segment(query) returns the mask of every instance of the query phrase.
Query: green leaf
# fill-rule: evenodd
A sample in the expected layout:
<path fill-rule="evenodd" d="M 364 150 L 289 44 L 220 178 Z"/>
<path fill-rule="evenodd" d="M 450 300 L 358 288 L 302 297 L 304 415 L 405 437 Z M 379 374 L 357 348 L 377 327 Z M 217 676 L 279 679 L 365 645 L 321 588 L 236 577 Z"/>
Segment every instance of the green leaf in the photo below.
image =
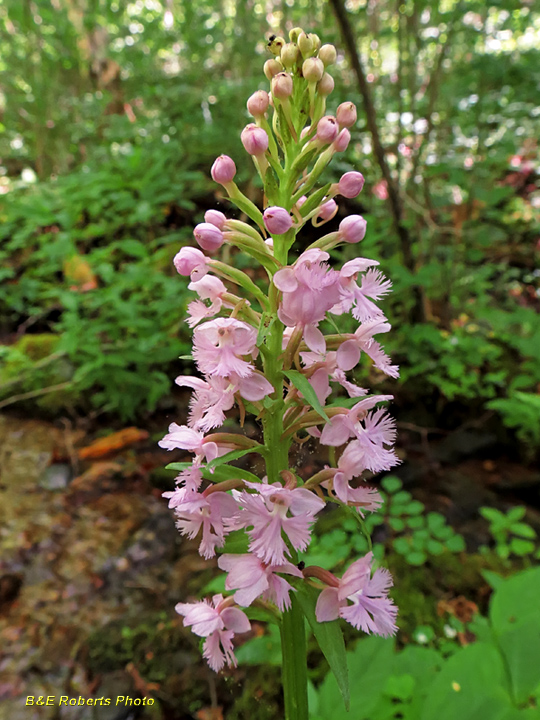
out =
<path fill-rule="evenodd" d="M 525 538 L 532 539 L 536 538 L 536 533 L 534 529 L 529 525 L 525 523 L 519 522 L 513 523 L 510 529 L 512 533 L 521 537 Z"/>
<path fill-rule="evenodd" d="M 432 683 L 424 704 L 420 720 L 503 720 L 505 714 L 511 707 L 511 701 L 508 693 L 505 689 L 505 672 L 502 659 L 494 646 L 483 642 L 477 642 L 460 650 L 450 657 Z"/>
<path fill-rule="evenodd" d="M 455 534 L 447 540 L 445 544 L 447 549 L 454 553 L 465 551 L 465 542 L 463 537 L 459 534 Z"/>
<path fill-rule="evenodd" d="M 248 551 L 249 538 L 243 529 L 233 531 L 227 535 L 224 546 L 220 548 L 217 548 L 217 552 L 222 553 L 239 554 L 247 553 Z"/>
<path fill-rule="evenodd" d="M 510 542 L 510 552 L 518 556 L 523 557 L 534 552 L 535 548 L 535 544 L 531 541 L 518 538 L 512 538 Z"/>
<path fill-rule="evenodd" d="M 347 664 L 347 656 L 342 631 L 338 620 L 320 623 L 316 620 L 315 608 L 319 593 L 316 589 L 304 582 L 297 585 L 296 598 L 330 667 L 339 687 L 347 711 L 350 705 L 349 684 Z"/>
<path fill-rule="evenodd" d="M 400 490 L 402 486 L 402 482 L 398 477 L 389 475 L 382 479 L 382 486 L 387 492 L 391 494 Z"/>
<path fill-rule="evenodd" d="M 427 557 L 424 552 L 416 551 L 410 553 L 406 555 L 406 559 L 408 563 L 415 566 L 419 566 L 423 565 L 426 561 Z"/>
<path fill-rule="evenodd" d="M 280 666 L 282 661 L 280 634 L 279 629 L 276 625 L 270 625 L 268 632 L 259 637 L 252 638 L 235 650 L 235 654 L 240 665 L 265 665 Z"/>
<path fill-rule="evenodd" d="M 254 447 L 231 451 L 219 457 L 216 457 L 205 466 L 207 470 L 228 463 L 232 461 L 240 458 L 252 452 L 258 452 L 261 446 L 254 446 Z"/>
<path fill-rule="evenodd" d="M 203 476 L 207 479 L 220 482 L 225 480 L 234 479 L 239 479 L 246 480 L 250 482 L 261 482 L 260 478 L 248 471 L 226 464 L 215 467 L 213 474 L 205 468 L 203 471 Z"/>
<path fill-rule="evenodd" d="M 170 470 L 178 471 L 182 471 L 188 468 L 192 467 L 192 463 L 186 462 L 174 462 L 167 465 L 166 465 L 165 469 Z"/>
<path fill-rule="evenodd" d="M 319 401 L 313 388 L 305 376 L 301 372 L 294 370 L 283 371 L 286 376 L 292 383 L 302 394 L 306 400 L 317 413 L 325 420 L 329 422 L 330 420 Z"/>
<path fill-rule="evenodd" d="M 496 590 L 504 583 L 505 579 L 504 577 L 490 570 L 485 570 L 480 571 L 482 576 L 488 583 L 492 589 Z"/>
<path fill-rule="evenodd" d="M 397 532 L 402 532 L 405 528 L 405 523 L 401 518 L 397 517 L 390 517 L 388 521 L 389 524 L 391 528 Z"/>

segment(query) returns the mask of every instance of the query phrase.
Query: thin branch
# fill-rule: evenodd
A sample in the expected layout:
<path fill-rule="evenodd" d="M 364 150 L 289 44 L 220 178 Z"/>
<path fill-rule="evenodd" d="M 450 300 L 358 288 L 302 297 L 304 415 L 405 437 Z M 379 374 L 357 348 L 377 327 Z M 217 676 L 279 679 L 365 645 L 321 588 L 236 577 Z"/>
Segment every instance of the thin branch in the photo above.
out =
<path fill-rule="evenodd" d="M 15 403 L 36 397 L 42 396 L 49 393 L 65 389 L 74 385 L 71 381 L 62 383 L 37 390 L 12 396 L 0 402 L 0 409 L 1 409 Z"/>

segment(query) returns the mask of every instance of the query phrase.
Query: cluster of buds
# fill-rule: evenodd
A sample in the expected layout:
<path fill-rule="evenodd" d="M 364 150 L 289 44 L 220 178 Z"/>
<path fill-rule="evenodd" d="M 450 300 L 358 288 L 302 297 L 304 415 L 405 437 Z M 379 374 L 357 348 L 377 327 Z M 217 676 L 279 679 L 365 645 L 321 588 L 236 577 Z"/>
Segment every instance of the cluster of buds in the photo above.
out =
<path fill-rule="evenodd" d="M 209 210 L 193 234 L 201 249 L 184 246 L 173 260 L 179 273 L 189 278 L 198 298 L 188 305 L 188 323 L 193 329 L 193 358 L 200 376 L 179 376 L 176 384 L 193 389 L 187 425 L 172 423 L 160 447 L 188 451 L 193 461 L 180 464 L 176 490 L 166 493 L 180 532 L 191 538 L 200 537 L 199 553 L 209 560 L 219 552 L 218 566 L 227 573 L 225 588 L 229 596 L 216 595 L 211 601 L 178 604 L 176 608 L 197 635 L 206 638 L 203 654 L 214 671 L 235 661 L 231 639 L 251 626 L 245 610 L 255 603 L 285 613 L 299 584 L 308 582 L 321 590 L 316 607 L 317 621 L 324 622 L 342 617 L 357 628 L 385 636 L 394 634 L 397 609 L 387 595 L 393 581 L 385 569 L 372 570 L 372 553 L 354 562 L 339 579 L 325 568 L 303 565 L 300 554 L 307 551 L 316 517 L 328 502 L 340 505 L 361 518 L 382 505 L 378 490 L 361 484 L 364 472 L 379 473 L 396 465 L 394 421 L 379 404 L 392 396 L 371 394 L 350 375 L 364 355 L 383 373 L 395 378 L 399 373 L 374 337 L 391 329 L 377 302 L 390 290 L 391 284 L 377 269 L 378 261 L 357 257 L 337 269 L 329 266 L 330 250 L 341 244 L 362 241 L 367 223 L 359 214 L 343 218 L 337 230 L 300 249 L 293 262 L 288 255 L 306 221 L 322 226 L 338 213 L 337 197 L 355 198 L 361 191 L 365 180 L 359 171 L 346 172 L 337 183 L 318 183 L 333 154 L 346 150 L 357 111 L 351 102 L 341 104 L 334 115 L 326 114 L 326 103 L 335 83 L 326 69 L 336 60 L 336 48 L 297 28 L 290 32 L 290 42 L 274 37 L 269 45 L 274 55 L 263 67 L 271 87 L 255 92 L 246 103 L 253 120 L 241 133 L 241 139 L 264 183 L 264 205 L 261 211 L 235 184 L 236 167 L 232 158 L 221 155 L 214 163 L 210 174 L 251 222 L 230 219 L 218 210 Z M 304 435 L 314 437 L 329 450 L 329 463 L 312 477 L 302 479 L 289 464 L 290 447 Z M 250 412 L 262 423 L 263 439 L 261 443 L 238 432 L 219 432 L 227 414 L 237 404 L 241 420 Z M 223 243 L 252 256 L 268 279 L 254 282 L 247 274 L 218 258 Z M 325 319 L 351 313 L 359 324 L 355 332 L 323 335 Z M 265 460 L 266 473 L 262 478 L 231 463 L 253 452 Z M 245 553 L 227 553 L 226 538 L 233 530 L 246 533 Z"/>

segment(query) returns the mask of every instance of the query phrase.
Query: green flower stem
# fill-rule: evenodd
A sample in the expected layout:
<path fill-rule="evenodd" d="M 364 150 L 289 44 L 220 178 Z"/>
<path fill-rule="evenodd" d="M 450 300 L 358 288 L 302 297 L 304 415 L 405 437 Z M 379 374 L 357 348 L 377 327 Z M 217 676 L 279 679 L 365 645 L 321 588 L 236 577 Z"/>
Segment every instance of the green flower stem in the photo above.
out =
<path fill-rule="evenodd" d="M 282 676 L 285 705 L 285 720 L 308 720 L 307 671 L 307 653 L 304 616 L 295 598 L 291 592 L 291 608 L 283 613 L 281 628 L 282 662 Z"/>

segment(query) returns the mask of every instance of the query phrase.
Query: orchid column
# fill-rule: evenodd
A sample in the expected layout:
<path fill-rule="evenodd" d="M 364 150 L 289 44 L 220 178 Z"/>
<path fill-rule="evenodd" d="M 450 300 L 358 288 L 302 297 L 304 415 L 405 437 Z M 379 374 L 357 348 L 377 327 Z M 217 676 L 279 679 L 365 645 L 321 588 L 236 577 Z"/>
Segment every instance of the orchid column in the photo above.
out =
<path fill-rule="evenodd" d="M 229 219 L 217 209 L 208 211 L 193 233 L 202 250 L 184 246 L 174 260 L 178 273 L 191 277 L 190 287 L 199 297 L 188 306 L 189 324 L 193 329 L 193 358 L 202 377 L 179 376 L 176 383 L 193 389 L 188 425 L 172 424 L 160 445 L 168 449 L 180 448 L 193 453 L 193 462 L 172 465 L 180 471 L 175 492 L 166 493 L 181 533 L 193 538 L 201 534 L 200 553 L 209 559 L 219 552 L 218 566 L 227 573 L 225 588 L 229 595 L 175 606 L 187 626 L 204 639 L 203 654 L 214 671 L 235 663 L 232 638 L 251 629 L 248 617 L 254 610 L 281 626 L 285 711 L 287 720 L 308 720 L 305 617 L 328 660 L 347 702 L 346 655 L 337 618 L 342 617 L 358 629 L 386 636 L 394 634 L 397 609 L 387 595 L 393 580 L 386 569 L 372 569 L 372 553 L 354 562 L 339 579 L 325 568 L 304 565 L 300 554 L 307 550 L 317 514 L 330 502 L 346 508 L 361 522 L 365 512 L 376 510 L 382 502 L 378 492 L 361 484 L 362 473 L 386 471 L 399 462 L 392 448 L 395 437 L 394 422 L 378 404 L 392 397 L 372 395 L 349 376 L 364 353 L 381 372 L 397 378 L 398 372 L 373 336 L 391 329 L 377 303 L 390 289 L 390 283 L 376 268 L 378 261 L 357 257 L 336 270 L 329 265 L 329 251 L 343 243 L 359 243 L 366 233 L 366 222 L 359 214 L 344 218 L 335 230 L 305 248 L 300 231 L 309 220 L 318 228 L 338 213 L 337 197 L 353 198 L 361 192 L 364 180 L 360 172 L 346 172 L 336 184 L 319 182 L 334 154 L 346 150 L 357 111 L 350 101 L 338 106 L 335 116 L 326 114 L 326 102 L 334 83 L 326 68 L 335 61 L 336 48 L 297 28 L 290 32 L 290 43 L 276 37 L 269 46 L 275 55 L 263 66 L 271 91 L 257 90 L 246 103 L 254 121 L 241 132 L 242 143 L 252 158 L 264 185 L 264 207 L 261 212 L 235 185 L 235 161 L 221 155 L 212 166 L 212 177 L 251 222 Z M 329 448 L 329 463 L 315 475 L 303 480 L 289 464 L 290 446 L 310 435 Z M 262 424 L 261 443 L 240 433 L 216 431 L 236 403 L 242 423 L 248 412 Z M 240 270 L 219 260 L 219 250 L 225 243 L 251 256 L 263 270 L 256 282 Z M 359 324 L 355 332 L 323 334 L 328 320 L 350 312 Z M 264 478 L 230 464 L 251 452 L 263 457 L 266 469 Z"/>

